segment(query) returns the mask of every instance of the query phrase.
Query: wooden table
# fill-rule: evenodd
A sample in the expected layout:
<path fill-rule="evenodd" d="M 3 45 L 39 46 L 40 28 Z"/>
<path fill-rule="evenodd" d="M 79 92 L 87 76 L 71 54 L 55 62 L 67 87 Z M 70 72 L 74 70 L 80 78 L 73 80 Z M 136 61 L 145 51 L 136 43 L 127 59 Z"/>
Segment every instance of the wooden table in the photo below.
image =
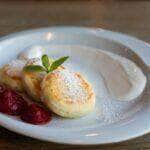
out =
<path fill-rule="evenodd" d="M 150 1 L 143 0 L 139 0 L 129 1 L 130 0 L 123 1 L 115 0 L 117 1 L 109 0 L 105 1 L 91 0 L 63 1 L 65 0 L 43 1 L 27 1 L 0 1 L 0 32 L 1 36 L 14 32 L 23 30 L 28 29 L 48 26 L 61 25 L 73 25 L 80 26 L 99 27 L 120 32 L 126 33 L 137 37 L 145 41 L 150 42 Z M 55 149 L 60 150 L 64 149 L 68 150 L 83 149 L 90 150 L 88 149 L 96 150 L 100 149 L 105 150 L 150 150 L 150 134 L 144 136 L 133 140 L 116 144 L 97 146 L 71 146 L 45 142 L 40 141 L 19 135 L 11 132 L 3 128 L 0 128 L 0 150 L 46 150 Z"/>

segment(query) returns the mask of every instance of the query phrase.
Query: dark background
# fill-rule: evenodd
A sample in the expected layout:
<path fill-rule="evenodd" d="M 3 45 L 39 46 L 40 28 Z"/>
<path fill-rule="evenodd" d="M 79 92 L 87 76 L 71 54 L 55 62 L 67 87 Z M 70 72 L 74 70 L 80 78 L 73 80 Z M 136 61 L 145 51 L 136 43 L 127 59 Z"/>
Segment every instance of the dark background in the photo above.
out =
<path fill-rule="evenodd" d="M 124 33 L 134 36 L 150 43 L 150 0 L 123 0 L 125 1 L 117 0 L 64 0 L 42 1 L 43 0 L 32 1 L 26 0 L 22 1 L 4 0 L 0 2 L 0 35 L 3 36 L 10 33 L 33 28 L 44 27 L 58 25 L 71 25 L 93 27 L 100 27 L 106 29 Z M 97 146 L 70 146 L 44 142 L 36 140 L 13 133 L 3 128 L 0 128 L 0 150 L 48 150 L 52 149 L 63 150 L 72 150 L 83 149 L 90 150 L 88 149 L 97 150 L 150 150 L 150 134 L 144 136 L 133 140 L 116 144 Z"/>

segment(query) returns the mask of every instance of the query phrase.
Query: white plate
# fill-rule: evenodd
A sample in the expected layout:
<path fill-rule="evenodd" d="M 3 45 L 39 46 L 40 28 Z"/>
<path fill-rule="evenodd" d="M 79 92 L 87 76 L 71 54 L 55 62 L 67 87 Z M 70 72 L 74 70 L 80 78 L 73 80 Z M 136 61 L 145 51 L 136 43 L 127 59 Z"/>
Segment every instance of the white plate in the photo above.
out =
<path fill-rule="evenodd" d="M 146 76 L 147 74 L 148 82 L 147 87 L 141 99 L 138 103 L 140 109 L 129 114 L 127 111 L 125 114 L 126 117 L 114 123 L 107 124 L 103 124 L 98 118 L 98 113 L 89 115 L 89 116 L 79 119 L 71 120 L 58 117 L 54 116 L 52 122 L 46 125 L 33 125 L 25 123 L 21 121 L 17 118 L 5 115 L 0 113 L 0 125 L 10 130 L 24 135 L 43 140 L 47 141 L 51 141 L 60 143 L 75 144 L 87 145 L 88 144 L 98 144 L 111 143 L 118 142 L 137 137 L 150 132 L 150 121 L 149 117 L 150 111 L 150 103 L 149 98 L 150 94 L 149 83 L 149 76 L 148 67 L 150 64 L 150 45 L 137 39 L 124 35 L 101 29 L 82 28 L 76 27 L 51 27 L 53 28 L 48 28 L 26 31 L 14 34 L 1 38 L 0 45 L 0 65 L 4 64 L 16 57 L 18 53 L 33 45 L 42 45 L 47 48 L 46 52 L 50 55 L 63 55 L 67 54 L 67 46 L 70 51 L 74 51 L 76 49 L 72 49 L 72 46 L 80 45 L 85 47 L 85 46 L 93 48 L 107 50 L 121 55 L 130 59 L 140 66 Z M 76 64 L 74 64 L 74 58 L 72 55 L 70 61 L 77 69 L 82 68 L 86 71 L 90 72 L 88 65 L 84 62 L 91 58 L 86 55 L 82 55 L 82 59 Z M 61 45 L 66 45 L 66 50 L 61 48 Z M 60 47 L 58 53 L 56 48 L 56 46 Z M 140 57 L 136 56 L 137 53 Z M 132 110 L 133 108 L 129 108 Z"/>

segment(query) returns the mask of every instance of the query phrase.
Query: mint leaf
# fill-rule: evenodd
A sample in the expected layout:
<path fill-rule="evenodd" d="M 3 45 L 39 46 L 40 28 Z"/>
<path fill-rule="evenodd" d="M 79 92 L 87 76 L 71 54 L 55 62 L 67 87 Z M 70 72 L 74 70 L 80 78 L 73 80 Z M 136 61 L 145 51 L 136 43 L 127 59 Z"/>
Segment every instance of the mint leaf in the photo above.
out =
<path fill-rule="evenodd" d="M 37 65 L 27 65 L 29 66 L 25 66 L 23 69 L 24 71 L 33 72 L 39 72 L 46 71 L 44 67 Z"/>
<path fill-rule="evenodd" d="M 49 72 L 51 72 L 56 69 L 62 64 L 70 57 L 68 56 L 64 57 L 62 57 L 57 60 L 56 60 L 52 63 L 50 67 Z"/>
<path fill-rule="evenodd" d="M 50 65 L 53 61 L 54 63 L 54 59 L 50 58 L 49 59 Z"/>
<path fill-rule="evenodd" d="M 47 55 L 43 55 L 41 59 L 42 61 L 43 66 L 47 69 L 47 72 L 49 70 L 50 66 L 50 61 L 48 56 Z"/>

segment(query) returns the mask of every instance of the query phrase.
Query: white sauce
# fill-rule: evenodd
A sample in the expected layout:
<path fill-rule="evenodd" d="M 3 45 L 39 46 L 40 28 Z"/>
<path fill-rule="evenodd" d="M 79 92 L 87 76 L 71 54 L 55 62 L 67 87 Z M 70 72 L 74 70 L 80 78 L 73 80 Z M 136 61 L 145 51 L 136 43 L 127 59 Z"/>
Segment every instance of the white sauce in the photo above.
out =
<path fill-rule="evenodd" d="M 44 50 L 43 47 L 39 46 L 33 46 L 28 49 L 20 53 L 17 58 L 19 59 L 13 60 L 7 65 L 6 72 L 10 77 L 21 77 L 21 73 L 24 66 L 28 64 L 28 65 L 31 64 L 42 65 L 41 60 L 40 60 L 43 54 L 44 54 Z"/>
<path fill-rule="evenodd" d="M 105 83 L 108 89 L 108 90 L 112 97 L 118 99 L 116 100 L 128 101 L 133 100 L 140 96 L 144 89 L 146 85 L 147 81 L 146 77 L 143 73 L 142 71 L 136 64 L 129 60 L 125 58 L 115 54 L 109 52 L 101 51 L 101 53 L 102 53 L 108 57 L 107 59 L 109 59 L 108 61 L 108 65 L 103 66 L 99 69 L 101 69 L 101 73 L 103 76 L 106 83 Z M 103 62 L 103 59 L 102 60 Z"/>
<path fill-rule="evenodd" d="M 129 77 L 125 70 L 119 61 L 114 59 L 115 58 L 111 57 L 105 53 L 101 52 L 99 54 L 100 63 L 99 64 L 99 69 L 102 76 L 109 91 L 112 96 L 119 99 L 119 98 L 124 96 L 125 95 L 130 91 L 132 87 L 132 83 L 130 82 Z M 112 56 L 111 53 L 110 55 Z"/>
<path fill-rule="evenodd" d="M 36 45 L 38 46 L 33 46 L 26 50 L 22 52 L 18 55 L 18 59 L 27 60 L 28 59 L 37 58 L 41 58 L 44 53 L 44 51 L 43 47 Z"/>

